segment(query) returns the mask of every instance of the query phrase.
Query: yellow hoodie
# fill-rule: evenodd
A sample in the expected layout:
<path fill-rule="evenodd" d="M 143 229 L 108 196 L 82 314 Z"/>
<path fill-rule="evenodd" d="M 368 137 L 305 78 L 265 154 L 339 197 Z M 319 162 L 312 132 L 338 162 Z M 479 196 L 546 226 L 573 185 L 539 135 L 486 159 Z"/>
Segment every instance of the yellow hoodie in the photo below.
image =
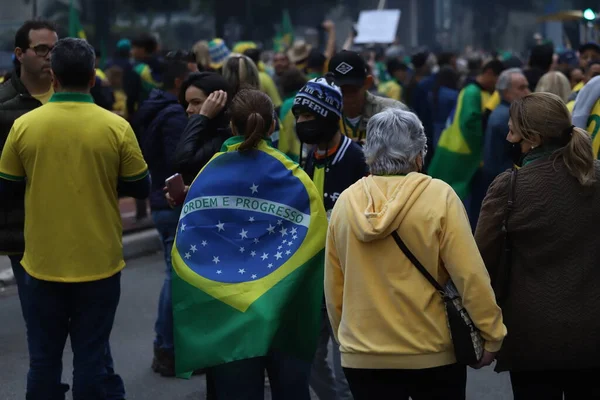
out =
<path fill-rule="evenodd" d="M 464 305 L 486 341 L 485 349 L 492 352 L 498 351 L 506 334 L 500 309 L 496 304 L 489 277 L 473 237 L 467 215 L 459 198 L 448 184 L 420 173 L 412 173 L 406 176 L 370 176 L 359 181 L 342 193 L 333 209 L 326 246 L 325 283 L 326 303 L 334 334 L 340 346 L 343 366 L 348 368 L 381 369 L 420 369 L 438 367 L 456 362 L 442 299 L 432 286 L 403 254 L 389 234 L 396 230 L 408 247 L 433 276 L 442 284 L 451 276 L 463 299 Z"/>

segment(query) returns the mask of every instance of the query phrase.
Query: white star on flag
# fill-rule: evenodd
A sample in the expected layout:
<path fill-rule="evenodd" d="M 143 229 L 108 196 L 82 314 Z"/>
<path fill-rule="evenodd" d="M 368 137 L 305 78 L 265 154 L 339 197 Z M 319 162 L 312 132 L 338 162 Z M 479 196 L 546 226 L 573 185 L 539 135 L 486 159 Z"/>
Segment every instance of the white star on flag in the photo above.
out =
<path fill-rule="evenodd" d="M 191 258 L 191 254 L 188 252 L 189 253 L 185 253 L 185 257 L 186 259 L 190 259 Z"/>
<path fill-rule="evenodd" d="M 295 227 L 291 229 L 291 234 L 294 235 L 297 233 L 297 227 L 296 229 Z"/>
<path fill-rule="evenodd" d="M 254 251 L 253 251 L 250 253 L 252 257 L 255 257 L 256 256 L 256 252 Z"/>
<path fill-rule="evenodd" d="M 197 252 L 197 246 L 195 245 L 191 245 L 190 250 L 191 251 L 194 253 Z"/>
<path fill-rule="evenodd" d="M 286 255 L 290 255 L 291 253 L 290 249 L 289 251 L 288 249 L 285 253 Z"/>
<path fill-rule="evenodd" d="M 221 270 L 217 270 L 217 272 L 216 273 L 220 275 L 221 273 L 222 275 L 222 271 Z"/>
<path fill-rule="evenodd" d="M 240 269 L 239 268 L 238 273 L 243 274 L 245 273 L 245 269 Z"/>
<path fill-rule="evenodd" d="M 244 239 L 247 238 L 247 234 L 249 232 L 243 229 L 242 230 L 239 234 L 243 240 Z"/>
<path fill-rule="evenodd" d="M 260 187 L 255 184 L 253 184 L 250 188 L 250 189 L 252 192 L 252 194 L 254 194 L 258 192 L 258 187 Z"/>
<path fill-rule="evenodd" d="M 285 236 L 287 236 L 288 235 L 287 230 L 287 228 L 282 228 L 279 232 L 281 233 L 282 237 Z"/>
<path fill-rule="evenodd" d="M 254 217 L 250 217 L 249 220 L 249 222 L 255 222 L 255 218 Z"/>
<path fill-rule="evenodd" d="M 187 224 L 182 224 L 181 226 L 181 230 L 182 232 L 185 231 L 186 225 Z"/>
<path fill-rule="evenodd" d="M 288 243 L 288 247 L 289 245 L 291 247 L 293 244 L 292 240 L 291 242 L 290 240 Z"/>
<path fill-rule="evenodd" d="M 283 245 L 287 244 L 287 240 L 285 240 L 282 242 L 282 246 Z"/>
<path fill-rule="evenodd" d="M 257 244 L 261 241 L 257 238 L 255 238 L 254 241 L 255 244 Z"/>
<path fill-rule="evenodd" d="M 214 256 L 213 258 L 213 262 L 216 264 L 217 264 L 221 261 L 220 260 L 218 256 Z"/>
<path fill-rule="evenodd" d="M 294 240 L 298 238 L 298 237 L 299 236 L 295 235 L 292 237 Z"/>
<path fill-rule="evenodd" d="M 275 256 L 277 260 L 281 259 L 282 258 L 282 254 L 281 252 L 277 252 Z"/>
<path fill-rule="evenodd" d="M 201 245 L 204 247 L 206 247 L 208 243 L 208 242 L 204 240 L 205 241 L 202 241 Z"/>
<path fill-rule="evenodd" d="M 253 278 L 251 279 L 256 279 L 257 277 L 256 273 L 255 275 L 254 273 L 251 277 Z"/>
<path fill-rule="evenodd" d="M 269 255 L 267 254 L 269 253 L 263 253 L 263 255 L 261 257 L 263 261 L 267 259 Z"/>
<path fill-rule="evenodd" d="M 270 269 L 274 266 L 273 265 L 272 263 L 269 263 L 267 267 Z"/>
<path fill-rule="evenodd" d="M 274 234 L 275 232 L 275 227 L 271 225 L 269 225 L 269 228 L 268 226 L 267 230 L 269 233 L 270 234 Z"/>
<path fill-rule="evenodd" d="M 245 251 L 245 248 L 244 247 L 240 247 L 239 251 L 242 253 L 246 252 Z"/>
<path fill-rule="evenodd" d="M 224 228 L 224 223 L 220 223 L 222 222 L 220 220 L 218 224 L 216 224 L 216 226 L 218 229 L 218 231 L 222 231 L 226 230 Z"/>
<path fill-rule="evenodd" d="M 278 220 L 277 225 L 281 226 L 283 223 L 283 221 L 282 220 Z"/>
<path fill-rule="evenodd" d="M 281 245 L 280 246 L 279 245 L 277 249 L 280 250 L 284 247 Z"/>

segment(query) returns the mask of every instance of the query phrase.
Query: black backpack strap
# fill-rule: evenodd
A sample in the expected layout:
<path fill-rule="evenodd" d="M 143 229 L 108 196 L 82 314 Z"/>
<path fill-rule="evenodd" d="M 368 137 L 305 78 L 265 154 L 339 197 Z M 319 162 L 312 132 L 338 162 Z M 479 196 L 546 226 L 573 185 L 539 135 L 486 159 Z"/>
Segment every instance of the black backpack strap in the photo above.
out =
<path fill-rule="evenodd" d="M 398 246 L 403 252 L 406 256 L 413 264 L 419 271 L 444 298 L 448 297 L 447 296 L 444 289 L 425 268 L 408 248 L 402 240 L 399 235 L 396 231 L 392 232 L 392 236 Z"/>

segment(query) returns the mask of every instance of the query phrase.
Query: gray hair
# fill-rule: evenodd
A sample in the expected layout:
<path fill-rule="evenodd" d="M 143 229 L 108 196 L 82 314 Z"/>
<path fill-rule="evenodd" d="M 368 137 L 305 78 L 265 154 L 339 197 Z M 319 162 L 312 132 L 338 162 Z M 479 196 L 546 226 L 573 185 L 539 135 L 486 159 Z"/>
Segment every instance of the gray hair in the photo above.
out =
<path fill-rule="evenodd" d="M 364 151 L 366 161 L 372 175 L 384 175 L 405 174 L 416 171 L 416 159 L 419 154 L 424 158 L 427 152 L 427 140 L 422 123 L 414 113 L 394 108 L 389 108 L 377 114 L 370 119 L 367 126 L 367 139 Z"/>
<path fill-rule="evenodd" d="M 523 71 L 519 68 L 511 68 L 502 72 L 499 77 L 496 86 L 496 90 L 499 92 L 503 92 L 511 87 L 512 79 L 513 74 L 523 74 Z"/>
<path fill-rule="evenodd" d="M 63 88 L 80 90 L 89 88 L 89 83 L 95 72 L 95 52 L 93 47 L 86 41 L 82 39 L 69 38 L 65 38 L 58 41 L 51 52 L 51 67 L 55 77 Z"/>

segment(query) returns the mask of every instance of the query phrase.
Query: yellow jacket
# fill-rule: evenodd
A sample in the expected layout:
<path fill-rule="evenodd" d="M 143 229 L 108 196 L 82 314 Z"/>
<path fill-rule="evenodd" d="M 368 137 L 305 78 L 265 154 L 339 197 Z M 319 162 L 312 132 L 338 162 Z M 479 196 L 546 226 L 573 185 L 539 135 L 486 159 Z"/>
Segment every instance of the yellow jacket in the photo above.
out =
<path fill-rule="evenodd" d="M 259 72 L 260 89 L 270 97 L 275 107 L 280 107 L 282 103 L 281 97 L 273 80 L 266 72 Z"/>
<path fill-rule="evenodd" d="M 330 222 L 326 248 L 325 277 L 326 304 L 335 337 L 340 345 L 343 366 L 349 368 L 382 369 L 421 369 L 448 365 L 456 362 L 443 302 L 440 295 L 403 254 L 390 235 L 396 230 L 408 247 L 438 282 L 444 285 L 450 276 L 462 296 L 464 305 L 486 341 L 484 349 L 494 352 L 500 350 L 506 331 L 500 309 L 496 303 L 489 277 L 472 234 L 467 215 L 460 200 L 450 186 L 441 181 L 419 173 L 412 173 L 406 176 L 370 176 L 359 181 L 342 193 L 333 210 Z"/>

